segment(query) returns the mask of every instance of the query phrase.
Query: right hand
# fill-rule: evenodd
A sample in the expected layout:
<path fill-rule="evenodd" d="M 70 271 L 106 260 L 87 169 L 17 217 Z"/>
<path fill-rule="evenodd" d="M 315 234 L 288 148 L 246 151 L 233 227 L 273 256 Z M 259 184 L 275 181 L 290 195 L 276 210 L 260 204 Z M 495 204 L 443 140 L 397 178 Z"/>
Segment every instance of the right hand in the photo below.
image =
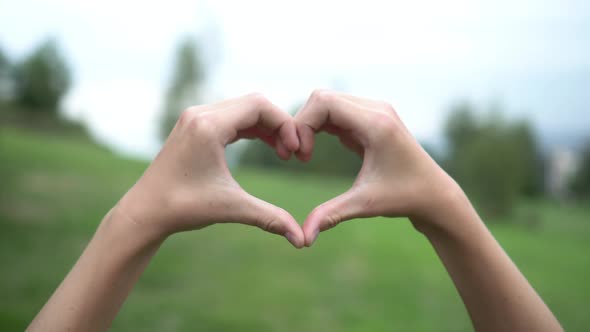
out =
<path fill-rule="evenodd" d="M 295 116 L 300 145 L 297 156 L 302 161 L 310 161 L 314 143 L 314 136 L 317 132 L 324 131 L 337 136 L 343 144 L 363 158 L 363 165 L 352 187 L 345 193 L 316 207 L 307 218 L 303 226 L 306 246 L 310 246 L 315 240 L 319 232 L 332 228 L 343 221 L 355 218 L 381 216 L 395 217 L 404 216 L 409 217 L 420 232 L 427 228 L 445 226 L 436 224 L 436 214 L 455 198 L 464 195 L 458 186 L 436 163 L 422 148 L 404 125 L 392 106 L 386 103 L 323 90 L 313 92 L 306 104 Z"/>

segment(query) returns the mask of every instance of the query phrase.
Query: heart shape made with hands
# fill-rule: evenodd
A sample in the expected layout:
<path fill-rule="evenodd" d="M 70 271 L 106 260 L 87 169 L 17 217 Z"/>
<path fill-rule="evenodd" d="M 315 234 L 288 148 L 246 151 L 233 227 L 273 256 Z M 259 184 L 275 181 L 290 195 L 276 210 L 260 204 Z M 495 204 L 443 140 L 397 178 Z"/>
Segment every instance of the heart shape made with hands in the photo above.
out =
<path fill-rule="evenodd" d="M 381 216 L 418 216 L 424 204 L 423 193 L 428 191 L 433 184 L 425 180 L 433 172 L 437 172 L 440 168 L 421 147 L 402 123 L 392 106 L 384 102 L 365 99 L 329 91 L 320 90 L 313 93 L 303 107 L 290 121 L 294 121 L 297 134 L 298 144 L 285 141 L 285 135 L 266 136 L 249 132 L 241 137 L 258 137 L 274 148 L 281 159 L 288 159 L 293 152 L 299 160 L 305 162 L 311 159 L 314 146 L 314 138 L 317 133 L 324 132 L 337 136 L 344 146 L 361 157 L 363 164 L 351 188 L 342 194 L 316 207 L 308 216 L 301 227 L 304 235 L 304 246 L 311 246 L 320 232 L 331 228 L 348 219 Z M 290 232 L 285 235 L 294 246 L 297 241 Z"/>
<path fill-rule="evenodd" d="M 400 120 L 392 106 L 384 102 L 365 99 L 334 92 L 321 90 L 313 93 L 299 112 L 294 116 L 287 114 L 260 95 L 255 94 L 207 105 L 192 106 L 183 112 L 159 153 L 138 181 L 119 202 L 118 207 L 126 216 L 156 236 L 203 228 L 216 223 L 234 222 L 255 226 L 272 233 L 283 235 L 296 247 L 311 246 L 320 232 L 349 219 L 379 216 L 408 216 L 411 221 L 433 219 L 437 212 L 434 206 L 448 203 L 433 189 L 440 188 L 447 190 L 455 184 L 421 147 Z M 253 196 L 242 189 L 232 176 L 225 159 L 225 146 L 242 138 L 258 138 L 274 148 L 280 158 L 287 159 L 293 154 L 303 162 L 310 161 L 314 147 L 314 138 L 317 132 L 325 132 L 337 136 L 342 144 L 362 158 L 362 166 L 351 188 L 342 194 L 316 207 L 308 216 L 301 227 L 286 210 Z"/>

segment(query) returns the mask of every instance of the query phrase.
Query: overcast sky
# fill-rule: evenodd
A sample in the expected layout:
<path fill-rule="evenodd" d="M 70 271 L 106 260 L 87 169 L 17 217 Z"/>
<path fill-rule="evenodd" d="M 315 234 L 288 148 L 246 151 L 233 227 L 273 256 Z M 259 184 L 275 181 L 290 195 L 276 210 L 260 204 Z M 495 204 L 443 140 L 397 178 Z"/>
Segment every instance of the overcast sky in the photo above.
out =
<path fill-rule="evenodd" d="M 515 1 L 369 1 L 269 1 L 196 1 L 170 0 L 163 2 L 135 1 L 58 1 L 0 0 L 0 45 L 13 59 L 24 56 L 48 35 L 57 37 L 74 72 L 75 84 L 64 104 L 66 115 L 83 120 L 97 139 L 122 153 L 150 156 L 158 149 L 156 121 L 171 68 L 174 50 L 181 36 L 191 33 L 200 38 L 211 66 L 206 103 L 255 91 L 262 92 L 278 105 L 288 110 L 303 101 L 315 87 L 337 88 L 353 94 L 387 100 L 393 104 L 412 131 L 420 138 L 432 141 L 439 139 L 442 119 L 454 101 L 467 98 L 480 105 L 499 102 L 514 116 L 528 116 L 543 133 L 590 131 L 590 0 Z"/>

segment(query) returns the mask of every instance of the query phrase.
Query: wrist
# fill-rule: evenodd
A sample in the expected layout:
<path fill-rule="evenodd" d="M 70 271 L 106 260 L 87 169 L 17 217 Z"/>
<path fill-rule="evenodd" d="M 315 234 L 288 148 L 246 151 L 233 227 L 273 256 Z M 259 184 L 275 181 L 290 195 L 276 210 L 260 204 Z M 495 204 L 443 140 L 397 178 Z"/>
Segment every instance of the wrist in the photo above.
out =
<path fill-rule="evenodd" d="M 149 218 L 138 212 L 142 211 L 141 207 L 136 205 L 132 202 L 123 197 L 109 212 L 103 221 L 110 232 L 129 238 L 133 238 L 139 246 L 149 246 L 153 244 L 161 244 L 170 234 L 165 231 L 154 223 Z"/>
<path fill-rule="evenodd" d="M 479 217 L 473 207 L 467 196 L 461 188 L 451 177 L 444 173 L 437 185 L 434 185 L 429 188 L 430 195 L 428 200 L 420 212 L 409 218 L 416 229 L 430 239 L 443 237 L 452 238 L 460 237 L 469 226 L 473 224 L 480 223 Z"/>
<path fill-rule="evenodd" d="M 174 210 L 172 197 L 169 193 L 169 190 L 162 190 L 162 184 L 149 179 L 144 175 L 119 201 L 113 209 L 121 218 L 123 223 L 129 224 L 132 231 L 138 232 L 145 235 L 150 238 L 165 238 L 173 233 L 169 226 L 170 224 L 170 212 Z"/>

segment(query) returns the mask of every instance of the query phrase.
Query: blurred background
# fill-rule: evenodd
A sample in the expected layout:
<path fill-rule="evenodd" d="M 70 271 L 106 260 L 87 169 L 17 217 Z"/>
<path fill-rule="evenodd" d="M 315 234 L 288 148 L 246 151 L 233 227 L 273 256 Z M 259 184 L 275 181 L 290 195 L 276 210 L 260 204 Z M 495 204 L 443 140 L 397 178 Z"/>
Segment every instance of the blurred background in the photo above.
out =
<path fill-rule="evenodd" d="M 590 55 L 590 2 L 582 0 L 508 1 L 245 1 L 112 1 L 90 2 L 66 0 L 38 1 L 0 1 L 0 283 L 0 331 L 23 330 L 75 262 L 102 218 L 142 173 L 161 146 L 181 110 L 190 105 L 213 102 L 258 91 L 293 115 L 315 88 L 326 88 L 390 102 L 427 151 L 462 185 L 497 238 L 569 332 L 590 329 L 587 304 L 590 299 Z M 377 331 L 396 329 L 415 331 L 470 331 L 470 322 L 452 282 L 426 240 L 407 221 L 377 219 L 345 223 L 327 233 L 310 249 L 295 251 L 284 240 L 241 225 L 220 225 L 170 238 L 148 268 L 112 326 L 114 331 L 208 330 L 213 331 Z M 227 159 L 238 182 L 250 192 L 291 212 L 300 222 L 317 205 L 349 188 L 362 162 L 331 136 L 320 134 L 311 163 L 282 162 L 261 142 L 239 142 L 228 148 Z"/>

